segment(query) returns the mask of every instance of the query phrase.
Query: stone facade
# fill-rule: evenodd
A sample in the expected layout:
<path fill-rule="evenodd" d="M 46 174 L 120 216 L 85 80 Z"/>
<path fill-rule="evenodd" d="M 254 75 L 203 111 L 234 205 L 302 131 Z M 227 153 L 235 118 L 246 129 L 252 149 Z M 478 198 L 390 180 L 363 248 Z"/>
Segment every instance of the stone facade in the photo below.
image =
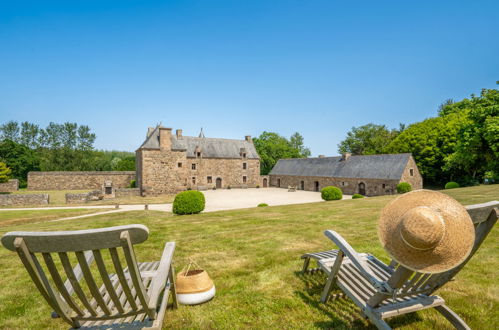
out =
<path fill-rule="evenodd" d="M 35 205 L 49 205 L 49 194 L 0 194 L 0 205 L 4 206 L 15 205 L 24 205 L 28 206 Z"/>
<path fill-rule="evenodd" d="M 255 187 L 260 184 L 260 160 L 249 135 L 243 140 L 212 139 L 202 136 L 198 138 L 183 136 L 180 129 L 173 136 L 170 128 L 158 127 L 154 129 L 150 129 L 143 145 L 136 151 L 137 185 L 141 190 L 141 195 L 152 195 L 169 194 L 188 189 L 197 189 L 202 190 L 218 188 Z"/>
<path fill-rule="evenodd" d="M 135 179 L 135 172 L 131 171 L 82 171 L 80 172 L 58 171 L 52 172 L 28 172 L 28 189 L 33 190 L 69 190 L 102 189 L 105 182 L 108 181 L 112 182 L 112 186 L 115 188 L 123 188 L 129 186 L 130 182 Z"/>
<path fill-rule="evenodd" d="M 422 177 L 413 158 L 408 154 L 402 154 L 400 155 L 376 155 L 377 159 L 374 162 L 372 156 L 354 156 L 348 155 L 340 157 L 332 157 L 328 159 L 321 157 L 317 159 L 291 160 L 291 164 L 281 164 L 280 168 L 274 167 L 276 174 L 270 173 L 270 186 L 275 187 L 287 188 L 293 186 L 300 190 L 318 191 L 327 186 L 335 186 L 341 189 L 344 194 L 351 195 L 358 193 L 367 196 L 374 196 L 392 194 L 397 194 L 396 187 L 400 182 L 407 182 L 411 184 L 413 190 L 422 189 L 423 185 Z M 345 173 L 358 173 L 358 177 L 351 177 L 316 175 L 319 173 L 335 173 L 335 169 L 328 169 L 327 166 L 332 167 L 339 167 L 339 171 Z M 293 171 L 297 173 L 302 172 L 307 172 L 312 175 L 291 175 Z M 345 167 L 349 166 L 348 161 L 353 163 L 354 169 L 350 171 Z M 370 165 L 377 166 L 375 170 L 370 169 Z M 383 156 L 388 156 L 386 162 L 383 162 Z M 363 172 L 366 176 L 371 174 L 371 177 L 362 177 Z M 360 165 L 359 162 L 367 162 Z M 318 170 L 314 167 L 322 167 Z M 355 159 L 355 164 L 351 161 Z"/>
<path fill-rule="evenodd" d="M 19 190 L 19 181 L 16 179 L 12 179 L 4 183 L 0 183 L 0 192 L 13 192 Z"/>

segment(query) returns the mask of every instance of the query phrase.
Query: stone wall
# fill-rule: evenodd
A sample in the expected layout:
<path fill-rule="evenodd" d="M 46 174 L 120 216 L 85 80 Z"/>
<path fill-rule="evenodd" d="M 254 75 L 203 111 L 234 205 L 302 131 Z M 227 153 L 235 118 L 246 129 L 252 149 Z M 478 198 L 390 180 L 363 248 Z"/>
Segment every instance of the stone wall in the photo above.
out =
<path fill-rule="evenodd" d="M 49 205 L 49 194 L 0 194 L 0 205 L 4 206 L 13 205 L 24 205 L 28 206 L 35 205 Z"/>
<path fill-rule="evenodd" d="M 0 183 L 0 192 L 13 192 L 18 190 L 19 188 L 19 183 L 18 179 L 12 179 L 4 183 Z"/>
<path fill-rule="evenodd" d="M 423 181 L 422 177 L 414 160 L 411 155 L 409 159 L 408 163 L 402 175 L 400 182 L 407 182 L 411 184 L 412 188 L 412 190 L 422 189 L 423 187 Z"/>
<path fill-rule="evenodd" d="M 119 188 L 115 190 L 115 196 L 116 198 L 123 197 L 136 196 L 140 196 L 140 189 L 138 188 Z"/>
<path fill-rule="evenodd" d="M 270 175 L 270 185 L 273 187 L 277 187 L 288 188 L 288 186 L 295 186 L 298 190 L 318 191 L 327 186 L 335 186 L 341 189 L 344 194 L 351 195 L 356 193 L 360 193 L 359 186 L 363 182 L 366 196 L 374 196 L 392 194 L 396 194 L 396 185 L 400 182 L 396 180 L 368 179 L 356 178 L 338 178 L 324 177 L 300 176 Z"/>
<path fill-rule="evenodd" d="M 131 180 L 135 179 L 135 172 L 131 171 L 87 171 L 85 172 L 56 171 L 52 172 L 28 172 L 28 189 L 33 190 L 66 190 L 101 189 L 105 181 L 111 181 L 114 188 L 123 188 L 128 186 Z"/>
<path fill-rule="evenodd" d="M 103 196 L 102 191 L 98 190 L 97 190 L 85 193 L 66 193 L 65 195 L 65 199 L 67 204 L 82 204 L 91 201 L 103 200 Z"/>

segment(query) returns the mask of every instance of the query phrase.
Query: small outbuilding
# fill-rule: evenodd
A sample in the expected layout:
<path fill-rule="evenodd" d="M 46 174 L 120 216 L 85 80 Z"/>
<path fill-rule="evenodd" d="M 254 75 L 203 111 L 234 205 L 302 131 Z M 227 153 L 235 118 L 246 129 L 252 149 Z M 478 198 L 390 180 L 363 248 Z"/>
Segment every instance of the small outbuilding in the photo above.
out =
<path fill-rule="evenodd" d="M 340 188 L 344 194 L 353 194 L 357 193 L 368 196 L 374 196 L 392 194 L 396 193 L 396 185 L 401 182 L 407 182 L 411 184 L 413 190 L 422 188 L 423 182 L 422 177 L 413 158 L 410 153 L 396 154 L 362 155 L 353 155 L 346 153 L 341 156 L 333 157 L 326 157 L 294 159 L 282 159 L 278 161 L 270 173 L 270 185 L 274 187 L 284 187 L 293 186 L 301 190 L 318 191 L 327 186 L 335 186 Z"/>

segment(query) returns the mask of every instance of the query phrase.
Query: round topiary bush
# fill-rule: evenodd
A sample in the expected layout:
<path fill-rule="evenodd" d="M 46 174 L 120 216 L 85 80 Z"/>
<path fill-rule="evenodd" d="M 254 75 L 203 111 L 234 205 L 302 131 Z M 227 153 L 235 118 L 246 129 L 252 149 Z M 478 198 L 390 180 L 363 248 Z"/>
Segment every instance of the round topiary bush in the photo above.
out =
<path fill-rule="evenodd" d="M 342 198 L 342 192 L 340 188 L 333 186 L 329 186 L 324 188 L 321 190 L 321 195 L 322 199 L 326 201 L 335 200 L 341 200 Z"/>
<path fill-rule="evenodd" d="M 191 190 L 189 191 L 185 191 L 178 193 L 175 197 L 173 204 L 173 213 L 179 215 L 190 214 L 194 214 L 199 213 L 204 210 L 205 206 L 205 198 L 203 193 L 199 191 Z"/>
<path fill-rule="evenodd" d="M 412 187 L 410 183 L 406 182 L 400 182 L 396 187 L 397 192 L 401 194 L 408 192 L 410 192 L 412 189 Z"/>
<path fill-rule="evenodd" d="M 269 205 L 265 203 L 261 203 L 256 206 L 258 207 L 266 207 Z"/>
<path fill-rule="evenodd" d="M 455 182 L 449 182 L 445 184 L 445 189 L 449 189 L 458 188 L 460 187 L 459 183 Z"/>
<path fill-rule="evenodd" d="M 359 194 L 355 193 L 357 194 L 352 195 L 352 199 L 357 199 L 364 198 L 364 196 L 360 194 Z"/>

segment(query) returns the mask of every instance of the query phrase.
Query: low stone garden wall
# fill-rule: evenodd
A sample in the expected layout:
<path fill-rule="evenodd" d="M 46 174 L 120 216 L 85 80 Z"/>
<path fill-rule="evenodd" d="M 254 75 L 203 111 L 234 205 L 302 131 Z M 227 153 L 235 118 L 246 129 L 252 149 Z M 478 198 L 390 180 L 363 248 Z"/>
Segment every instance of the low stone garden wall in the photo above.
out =
<path fill-rule="evenodd" d="M 131 180 L 135 179 L 135 171 L 74 171 L 54 171 L 52 172 L 28 172 L 28 189 L 33 190 L 67 190 L 102 189 L 103 184 L 107 181 L 112 182 L 113 187 L 117 188 L 126 187 L 130 184 Z"/>
<path fill-rule="evenodd" d="M 140 188 L 118 188 L 116 189 L 115 190 L 115 197 L 117 198 L 121 197 L 140 196 Z"/>
<path fill-rule="evenodd" d="M 13 205 L 49 205 L 49 194 L 0 194 L 0 205 L 4 206 Z"/>
<path fill-rule="evenodd" d="M 66 193 L 65 195 L 66 203 L 69 204 L 81 204 L 86 203 L 90 201 L 93 201 L 102 200 L 103 198 L 102 192 L 99 190 L 89 192 L 85 193 Z"/>
<path fill-rule="evenodd" d="M 12 179 L 7 182 L 4 183 L 0 183 L 0 192 L 13 192 L 18 190 L 19 188 L 19 183 L 18 179 Z"/>

